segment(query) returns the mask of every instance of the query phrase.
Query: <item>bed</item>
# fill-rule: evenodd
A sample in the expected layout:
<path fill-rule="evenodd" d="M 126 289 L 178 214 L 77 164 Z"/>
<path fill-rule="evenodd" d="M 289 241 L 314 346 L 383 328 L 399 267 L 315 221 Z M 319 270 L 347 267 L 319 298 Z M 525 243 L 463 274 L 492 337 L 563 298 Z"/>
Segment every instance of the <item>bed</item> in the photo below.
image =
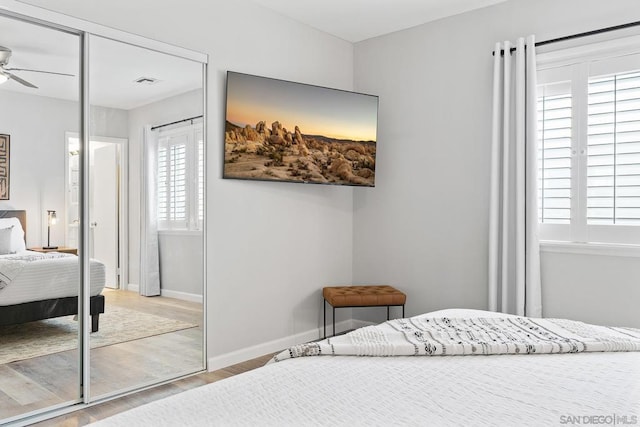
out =
<path fill-rule="evenodd" d="M 25 240 L 26 232 L 26 212 L 21 210 L 0 210 L 0 325 L 8 325 L 17 324 L 69 315 L 78 314 L 78 301 L 79 265 L 76 255 L 57 253 L 39 253 L 26 250 Z M 92 333 L 99 330 L 99 314 L 104 313 L 105 305 L 104 296 L 100 294 L 105 284 L 105 265 L 96 260 L 90 260 L 90 313 L 92 320 Z"/>
<path fill-rule="evenodd" d="M 635 424 L 640 422 L 640 351 L 584 352 L 545 354 L 520 354 L 416 357 L 412 356 L 377 357 L 365 356 L 311 356 L 303 354 L 317 343 L 291 348 L 277 356 L 285 360 L 269 363 L 264 367 L 148 404 L 100 421 L 95 426 L 218 426 L 249 425 L 272 426 L 315 425 L 356 426 L 362 425 L 495 426 L 538 426 L 590 424 Z M 443 310 L 404 320 L 410 323 L 437 321 L 441 323 L 449 321 L 479 323 L 481 319 L 514 320 L 514 316 L 471 310 Z M 624 329 L 615 333 L 633 349 L 640 350 L 640 330 Z M 376 334 L 366 328 L 351 332 L 359 338 L 331 338 L 318 343 L 320 348 L 344 340 L 355 342 Z M 599 342 L 610 350 L 624 349 L 605 340 L 593 339 L 588 344 L 595 350 Z M 377 346 L 364 340 L 359 348 L 365 352 L 376 352 Z M 570 340 L 560 344 L 572 349 Z M 401 354 L 401 346 L 392 345 Z"/>

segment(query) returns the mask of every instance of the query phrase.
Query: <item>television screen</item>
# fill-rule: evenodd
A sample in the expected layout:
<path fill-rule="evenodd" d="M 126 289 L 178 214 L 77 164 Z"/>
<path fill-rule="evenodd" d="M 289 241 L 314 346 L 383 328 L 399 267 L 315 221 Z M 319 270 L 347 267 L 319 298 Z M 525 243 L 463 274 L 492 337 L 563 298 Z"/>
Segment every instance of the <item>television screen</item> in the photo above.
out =
<path fill-rule="evenodd" d="M 360 186 L 375 186 L 378 97 L 364 94 L 256 76 L 228 71 L 227 76 L 224 171 L 223 178 L 247 179 Z"/>

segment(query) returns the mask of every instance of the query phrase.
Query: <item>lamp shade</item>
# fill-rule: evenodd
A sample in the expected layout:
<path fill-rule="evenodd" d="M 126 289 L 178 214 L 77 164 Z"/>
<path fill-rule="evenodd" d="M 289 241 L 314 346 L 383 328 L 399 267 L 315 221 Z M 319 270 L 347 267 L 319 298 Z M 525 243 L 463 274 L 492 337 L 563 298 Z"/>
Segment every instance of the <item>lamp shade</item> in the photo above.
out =
<path fill-rule="evenodd" d="M 57 223 L 57 216 L 56 211 L 50 210 L 47 211 L 48 215 L 48 219 L 49 225 L 53 225 Z"/>
<path fill-rule="evenodd" d="M 1 84 L 5 83 L 8 79 L 8 76 L 7 76 L 3 73 L 0 71 L 0 84 Z"/>

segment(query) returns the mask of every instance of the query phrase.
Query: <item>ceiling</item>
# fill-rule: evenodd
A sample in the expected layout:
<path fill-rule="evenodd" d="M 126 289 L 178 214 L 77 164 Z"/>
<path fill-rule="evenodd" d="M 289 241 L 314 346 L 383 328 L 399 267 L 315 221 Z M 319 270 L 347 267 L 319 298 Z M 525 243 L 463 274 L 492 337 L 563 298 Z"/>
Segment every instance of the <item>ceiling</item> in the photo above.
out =
<path fill-rule="evenodd" d="M 202 66 L 196 62 L 93 36 L 90 41 L 89 68 L 90 79 L 89 96 L 91 105 L 123 109 L 128 110 L 172 96 L 202 87 Z M 79 100 L 80 43 L 77 36 L 48 28 L 0 16 L 0 45 L 12 49 L 8 68 L 25 68 L 71 74 L 75 77 L 62 76 L 24 71 L 11 72 L 36 85 L 37 89 L 26 87 L 12 80 L 0 85 L 0 91 L 10 91 L 75 101 Z M 157 83 L 150 85 L 134 83 L 140 76 L 158 79 Z"/>
<path fill-rule="evenodd" d="M 114 108 L 131 109 L 171 96 L 202 87 L 201 65 L 186 60 L 115 42 L 97 38 L 91 41 L 90 67 L 91 83 L 89 92 L 91 104 Z M 502 2 L 507 0 L 325 0 L 321 1 L 299 0 L 250 0 L 277 13 L 348 41 L 355 42 L 412 27 L 433 20 Z M 38 89 L 27 88 L 11 80 L 0 86 L 0 91 L 11 91 L 77 101 L 79 97 L 79 42 L 76 36 L 62 32 L 0 16 L 0 44 L 14 51 L 8 66 L 14 68 L 27 68 L 73 74 L 75 78 L 30 72 L 14 72 L 20 77 L 37 85 Z M 138 84 L 133 81 L 141 77 L 158 78 L 158 83 L 151 85 Z"/>
<path fill-rule="evenodd" d="M 264 7 L 322 31 L 336 36 L 350 42 L 356 42 L 416 26 L 431 21 L 496 4 L 507 0 L 321 0 L 251 0 Z"/>

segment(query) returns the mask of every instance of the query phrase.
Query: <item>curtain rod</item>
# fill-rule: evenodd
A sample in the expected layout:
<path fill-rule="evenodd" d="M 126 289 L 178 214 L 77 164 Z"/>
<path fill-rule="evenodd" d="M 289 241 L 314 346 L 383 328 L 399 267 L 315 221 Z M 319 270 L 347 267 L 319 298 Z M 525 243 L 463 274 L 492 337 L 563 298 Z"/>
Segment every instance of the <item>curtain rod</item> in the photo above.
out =
<path fill-rule="evenodd" d="M 535 44 L 536 48 L 542 46 L 559 42 L 600 34 L 608 32 L 620 30 L 637 26 L 640 26 L 640 21 L 636 21 L 628 23 L 604 28 L 570 35 L 548 40 L 537 42 Z M 514 47 L 510 49 L 510 53 L 514 52 L 517 49 Z M 499 51 L 502 57 L 504 54 L 504 50 Z M 493 51 L 491 55 L 495 55 L 495 51 Z"/>
<path fill-rule="evenodd" d="M 201 118 L 203 118 L 203 115 L 198 115 L 200 116 L 196 116 L 176 121 L 152 127 L 151 128 L 152 131 L 160 128 L 180 123 L 184 122 L 191 121 Z"/>

